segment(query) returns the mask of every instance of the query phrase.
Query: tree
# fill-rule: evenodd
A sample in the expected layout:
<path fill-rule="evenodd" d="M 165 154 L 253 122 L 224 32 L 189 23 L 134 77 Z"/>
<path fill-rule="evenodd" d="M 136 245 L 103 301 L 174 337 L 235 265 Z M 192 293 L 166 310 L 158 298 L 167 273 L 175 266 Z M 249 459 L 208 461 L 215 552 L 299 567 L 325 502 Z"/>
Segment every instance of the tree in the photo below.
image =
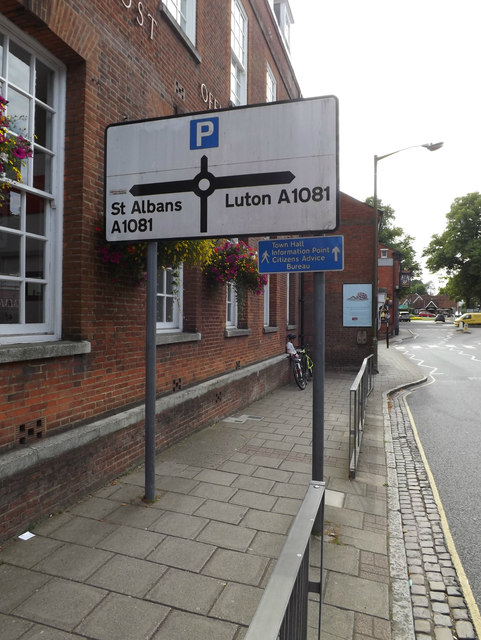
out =
<path fill-rule="evenodd" d="M 413 293 L 421 295 L 421 296 L 426 294 L 427 293 L 427 289 L 425 284 L 419 279 L 412 279 L 411 281 L 411 285 L 409 291 L 411 293 Z"/>
<path fill-rule="evenodd" d="M 441 234 L 433 235 L 430 244 L 424 249 L 423 256 L 427 258 L 426 263 L 431 272 L 443 270 L 447 273 L 448 279 L 444 288 L 452 296 L 456 299 L 465 299 L 468 308 L 480 304 L 481 300 L 481 193 L 475 192 L 455 199 L 448 214 L 446 214 L 447 223 L 445 231 Z"/>
<path fill-rule="evenodd" d="M 421 275 L 421 268 L 416 258 L 416 254 L 412 244 L 414 240 L 413 236 L 406 235 L 401 227 L 395 225 L 395 210 L 389 205 L 384 205 L 381 200 L 377 200 L 378 211 L 382 212 L 380 219 L 380 226 L 378 239 L 380 243 L 402 253 L 402 262 L 403 268 L 410 270 L 413 277 Z M 374 197 L 368 197 L 365 202 L 370 206 L 374 206 Z"/>

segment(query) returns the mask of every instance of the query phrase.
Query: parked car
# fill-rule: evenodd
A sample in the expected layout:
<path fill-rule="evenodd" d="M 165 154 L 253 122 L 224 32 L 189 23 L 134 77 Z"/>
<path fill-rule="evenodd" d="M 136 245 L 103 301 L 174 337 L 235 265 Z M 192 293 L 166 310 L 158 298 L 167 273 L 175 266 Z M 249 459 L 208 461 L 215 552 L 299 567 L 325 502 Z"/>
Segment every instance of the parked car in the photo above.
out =
<path fill-rule="evenodd" d="M 410 322 L 411 320 L 411 314 L 408 312 L 400 312 L 399 319 L 402 322 Z"/>
<path fill-rule="evenodd" d="M 481 313 L 471 312 L 473 313 L 467 313 L 462 315 L 454 321 L 454 326 L 459 326 L 461 323 L 469 325 L 481 325 Z"/>
<path fill-rule="evenodd" d="M 432 313 L 427 311 L 420 311 L 418 315 L 420 317 L 435 317 L 435 314 Z"/>
<path fill-rule="evenodd" d="M 445 322 L 445 318 L 444 314 L 437 314 L 435 317 L 435 322 Z"/>

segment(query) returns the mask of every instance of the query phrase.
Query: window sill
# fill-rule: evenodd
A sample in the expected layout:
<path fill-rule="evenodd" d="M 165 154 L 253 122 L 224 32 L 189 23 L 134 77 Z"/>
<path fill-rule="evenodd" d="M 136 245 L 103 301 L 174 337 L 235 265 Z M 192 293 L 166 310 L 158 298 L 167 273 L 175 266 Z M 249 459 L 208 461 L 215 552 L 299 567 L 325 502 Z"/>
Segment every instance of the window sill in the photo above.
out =
<path fill-rule="evenodd" d="M 226 327 L 224 331 L 224 337 L 227 338 L 231 338 L 251 335 L 251 329 L 245 328 Z"/>
<path fill-rule="evenodd" d="M 279 331 L 279 328 L 275 326 L 264 326 L 263 329 L 263 333 L 266 334 L 271 333 L 275 333 Z"/>
<path fill-rule="evenodd" d="M 19 343 L 0 346 L 0 363 L 6 363 L 26 361 L 38 359 L 52 358 L 86 354 L 91 353 L 91 343 L 88 341 L 54 341 L 42 343 Z"/>
<path fill-rule="evenodd" d="M 160 333 L 156 334 L 156 345 L 171 344 L 189 342 L 197 342 L 201 340 L 201 333 L 199 332 L 187 333 L 179 332 L 177 333 Z"/>

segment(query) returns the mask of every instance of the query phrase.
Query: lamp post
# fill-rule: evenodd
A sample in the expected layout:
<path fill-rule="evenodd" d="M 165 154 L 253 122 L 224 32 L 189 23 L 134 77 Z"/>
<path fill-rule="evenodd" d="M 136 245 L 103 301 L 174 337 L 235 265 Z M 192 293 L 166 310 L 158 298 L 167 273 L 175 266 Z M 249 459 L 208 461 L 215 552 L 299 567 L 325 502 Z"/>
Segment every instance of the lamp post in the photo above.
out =
<path fill-rule="evenodd" d="M 372 305 L 373 344 L 373 368 L 374 372 L 378 373 L 378 243 L 379 233 L 378 214 L 377 191 L 377 165 L 379 161 L 396 154 L 414 148 L 423 147 L 430 151 L 435 151 L 439 149 L 444 145 L 442 141 L 437 143 L 427 143 L 420 145 L 414 145 L 397 150 L 381 156 L 374 155 L 374 195 L 373 199 L 374 217 L 374 257 L 373 280 Z"/>

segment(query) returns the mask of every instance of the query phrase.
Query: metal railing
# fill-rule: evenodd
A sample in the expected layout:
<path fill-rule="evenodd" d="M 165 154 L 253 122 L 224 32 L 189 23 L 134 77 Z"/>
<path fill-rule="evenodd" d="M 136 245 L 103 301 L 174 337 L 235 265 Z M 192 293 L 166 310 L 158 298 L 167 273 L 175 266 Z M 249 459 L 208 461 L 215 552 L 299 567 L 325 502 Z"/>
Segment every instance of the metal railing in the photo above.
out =
<path fill-rule="evenodd" d="M 350 389 L 349 435 L 349 477 L 354 478 L 356 473 L 357 465 L 364 427 L 366 404 L 367 398 L 374 388 L 373 365 L 373 354 L 364 359 L 360 369 Z"/>
<path fill-rule="evenodd" d="M 307 640 L 307 614 L 309 593 L 319 593 L 318 614 L 318 636 L 320 640 L 321 620 L 322 566 L 323 552 L 322 535 L 323 531 L 325 486 L 324 482 L 311 481 L 299 511 L 292 525 L 288 536 L 245 637 L 245 640 Z M 319 522 L 320 547 L 319 570 L 319 582 L 309 582 L 310 548 L 310 537 L 315 524 Z"/>

